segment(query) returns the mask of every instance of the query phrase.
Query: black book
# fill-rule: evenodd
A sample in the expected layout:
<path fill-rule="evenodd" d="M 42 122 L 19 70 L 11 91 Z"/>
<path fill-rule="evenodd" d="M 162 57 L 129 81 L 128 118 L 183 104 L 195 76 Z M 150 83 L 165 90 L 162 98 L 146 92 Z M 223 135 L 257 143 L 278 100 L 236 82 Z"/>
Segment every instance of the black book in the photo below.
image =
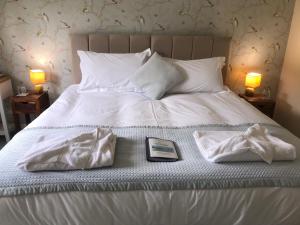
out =
<path fill-rule="evenodd" d="M 178 155 L 176 150 L 175 143 L 172 141 L 158 138 L 150 137 L 146 137 L 146 156 L 148 161 L 155 162 L 173 162 L 178 160 Z"/>

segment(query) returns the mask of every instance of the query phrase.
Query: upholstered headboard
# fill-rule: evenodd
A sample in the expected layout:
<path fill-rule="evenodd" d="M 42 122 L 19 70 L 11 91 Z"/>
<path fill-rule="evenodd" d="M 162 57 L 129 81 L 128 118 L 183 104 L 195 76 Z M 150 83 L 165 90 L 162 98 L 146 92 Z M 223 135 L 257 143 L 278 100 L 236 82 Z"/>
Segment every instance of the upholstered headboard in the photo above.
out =
<path fill-rule="evenodd" d="M 151 48 L 152 52 L 157 52 L 161 55 L 167 57 L 186 60 L 191 59 L 197 59 L 221 56 L 228 58 L 230 46 L 230 38 L 219 38 L 207 36 L 195 36 L 167 35 L 140 35 L 132 34 L 134 35 L 116 34 L 72 34 L 71 38 L 72 58 L 74 82 L 78 84 L 81 80 L 81 73 L 79 65 L 80 61 L 76 50 L 81 50 L 108 53 L 133 53 L 142 51 L 148 48 Z M 226 67 L 223 71 L 227 71 Z"/>

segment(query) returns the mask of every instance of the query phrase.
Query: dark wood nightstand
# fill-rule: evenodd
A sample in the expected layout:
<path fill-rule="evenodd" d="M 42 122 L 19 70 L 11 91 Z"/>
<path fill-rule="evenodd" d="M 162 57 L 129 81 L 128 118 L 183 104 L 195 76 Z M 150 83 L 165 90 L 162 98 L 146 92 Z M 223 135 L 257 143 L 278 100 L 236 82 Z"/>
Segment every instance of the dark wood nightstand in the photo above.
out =
<path fill-rule="evenodd" d="M 273 117 L 275 105 L 275 101 L 263 95 L 259 94 L 256 95 L 252 97 L 246 96 L 243 94 L 239 94 L 240 97 L 244 99 L 255 107 L 266 115 L 270 117 L 271 118 Z"/>
<path fill-rule="evenodd" d="M 29 93 L 29 95 L 25 96 L 15 96 L 11 97 L 12 110 L 14 118 L 15 128 L 18 132 L 21 128 L 19 115 L 24 113 L 25 117 L 26 123 L 28 125 L 31 121 L 30 114 L 38 115 L 42 113 L 44 110 L 48 108 L 50 104 L 49 97 L 47 92 L 44 92 L 40 93 Z"/>

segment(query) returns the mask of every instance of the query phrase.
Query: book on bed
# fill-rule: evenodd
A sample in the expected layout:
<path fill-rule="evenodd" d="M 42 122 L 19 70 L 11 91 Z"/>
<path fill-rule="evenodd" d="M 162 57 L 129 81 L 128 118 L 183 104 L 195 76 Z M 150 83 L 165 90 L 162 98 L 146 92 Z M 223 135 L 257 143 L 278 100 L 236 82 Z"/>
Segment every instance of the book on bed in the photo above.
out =
<path fill-rule="evenodd" d="M 158 138 L 150 137 L 146 137 L 146 156 L 148 161 L 155 162 L 173 162 L 178 160 L 178 155 L 176 150 L 175 143 L 172 141 Z"/>

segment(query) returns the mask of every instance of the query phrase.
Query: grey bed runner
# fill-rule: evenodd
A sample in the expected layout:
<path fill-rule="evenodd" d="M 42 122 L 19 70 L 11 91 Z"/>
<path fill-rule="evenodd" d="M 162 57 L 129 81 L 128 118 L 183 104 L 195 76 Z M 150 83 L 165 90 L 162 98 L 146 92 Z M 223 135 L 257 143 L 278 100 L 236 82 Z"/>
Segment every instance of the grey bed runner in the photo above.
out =
<path fill-rule="evenodd" d="M 18 160 L 34 142 L 37 136 L 44 134 L 51 136 L 62 135 L 67 132 L 75 132 L 79 130 L 91 130 L 94 126 L 83 126 L 64 128 L 44 128 L 26 129 L 17 134 L 14 138 L 0 153 L 0 196 L 8 196 L 57 192 L 70 191 L 119 191 L 142 190 L 168 190 L 201 189 L 237 188 L 256 187 L 300 187 L 300 161 L 298 156 L 294 162 L 274 162 L 270 165 L 263 162 L 245 162 L 216 164 L 205 161 L 198 150 L 192 134 L 196 130 L 246 130 L 251 124 L 236 126 L 197 126 L 181 128 L 141 127 L 112 128 L 113 132 L 118 136 L 115 160 L 113 167 L 81 171 L 53 172 L 25 172 L 18 169 L 15 165 Z M 165 138 L 175 141 L 179 150 L 180 160 L 176 162 L 147 162 L 145 154 L 145 136 Z M 300 156 L 299 151 L 300 144 L 298 139 L 282 128 L 274 126 L 267 126 L 271 133 L 297 146 L 297 155 Z"/>

